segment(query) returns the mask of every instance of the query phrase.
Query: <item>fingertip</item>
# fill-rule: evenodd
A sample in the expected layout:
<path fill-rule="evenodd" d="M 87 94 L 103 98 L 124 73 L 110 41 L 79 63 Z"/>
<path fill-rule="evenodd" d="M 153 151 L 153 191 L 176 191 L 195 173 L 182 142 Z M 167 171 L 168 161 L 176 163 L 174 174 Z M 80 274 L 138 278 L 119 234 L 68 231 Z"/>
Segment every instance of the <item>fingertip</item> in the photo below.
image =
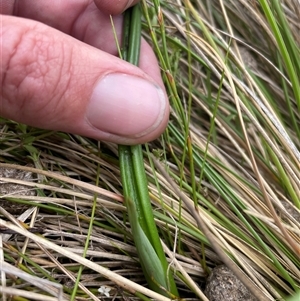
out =
<path fill-rule="evenodd" d="M 125 11 L 128 8 L 134 5 L 140 1 L 136 0 L 122 0 L 118 1 L 104 0 L 94 0 L 95 3 L 98 8 L 102 11 L 108 14 L 114 15 L 118 15 Z"/>
<path fill-rule="evenodd" d="M 146 141 L 147 139 L 156 138 L 165 128 L 169 112 L 169 104 L 165 93 L 158 84 L 148 79 L 142 77 L 119 73 L 111 73 L 102 78 L 95 86 L 94 91 L 87 107 L 86 117 L 90 126 L 114 137 L 118 137 L 123 141 L 127 139 L 129 141 Z"/>

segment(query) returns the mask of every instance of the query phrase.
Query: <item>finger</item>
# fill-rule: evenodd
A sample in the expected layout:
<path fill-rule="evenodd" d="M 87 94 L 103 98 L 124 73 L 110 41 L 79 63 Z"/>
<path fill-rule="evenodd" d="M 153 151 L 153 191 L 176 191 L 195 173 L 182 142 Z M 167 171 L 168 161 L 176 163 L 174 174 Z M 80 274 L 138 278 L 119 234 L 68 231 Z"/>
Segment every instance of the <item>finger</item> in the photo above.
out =
<path fill-rule="evenodd" d="M 121 0 L 117 1 L 105 0 L 94 0 L 95 3 L 98 8 L 108 14 L 116 15 L 120 14 L 126 10 L 128 8 L 138 3 L 140 1 L 136 0 Z"/>
<path fill-rule="evenodd" d="M 16 1 L 12 0 L 0 0 L 0 13 L 3 14 L 12 14 L 13 12 L 14 2 Z"/>
<path fill-rule="evenodd" d="M 157 57 L 155 55 L 151 46 L 143 39 L 142 38 L 141 45 L 139 67 L 141 69 L 155 81 L 162 89 L 165 93 L 165 88 L 161 75 L 161 70 L 159 66 L 157 61 Z"/>
<path fill-rule="evenodd" d="M 112 20 L 106 12 L 97 8 L 93 0 L 68 0 L 60 1 L 46 0 L 40 1 L 24 0 L 20 1 L 4 0 L 0 0 L 0 12 L 7 14 L 13 14 L 17 16 L 38 21 L 48 25 L 74 37 L 86 43 L 111 54 L 118 55 L 115 39 L 115 36 L 112 25 L 113 22 L 118 41 L 121 41 L 123 17 L 120 15 L 114 16 Z M 110 1 L 106 4 L 101 2 L 100 7 L 116 8 L 116 11 L 119 11 L 123 1 Z"/>
<path fill-rule="evenodd" d="M 30 0 L 14 1 L 0 0 L 0 12 L 7 14 L 13 14 L 19 17 L 30 19 L 41 22 L 72 36 L 88 44 L 98 48 L 106 52 L 116 55 L 117 53 L 117 49 L 115 41 L 115 37 L 110 16 L 97 8 L 93 0 L 70 0 L 56 1 L 50 0 L 34 1 Z M 119 41 L 121 40 L 123 19 L 121 15 L 113 17 L 114 28 Z"/>
<path fill-rule="evenodd" d="M 59 32 L 40 23 L 14 17 L 2 16 L 2 23 L 0 40 L 2 52 L 1 71 L 2 92 L 0 106 L 0 114 L 5 117 L 34 126 L 48 129 L 64 131 L 122 144 L 130 144 L 141 143 L 152 140 L 159 136 L 166 126 L 168 120 L 169 110 L 168 102 L 164 91 L 156 81 L 140 69 L 117 58 Z M 150 48 L 143 43 L 144 58 L 140 61 L 142 65 L 147 66 L 145 59 L 150 59 L 155 62 Z M 149 73 L 159 79 L 157 64 Z"/>

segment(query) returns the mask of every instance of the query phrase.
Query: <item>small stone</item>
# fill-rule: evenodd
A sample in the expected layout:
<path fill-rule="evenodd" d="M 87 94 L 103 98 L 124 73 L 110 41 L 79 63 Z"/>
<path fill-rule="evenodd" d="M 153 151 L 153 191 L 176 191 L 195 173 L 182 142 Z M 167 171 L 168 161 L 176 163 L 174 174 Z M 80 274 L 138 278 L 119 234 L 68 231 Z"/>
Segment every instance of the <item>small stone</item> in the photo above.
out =
<path fill-rule="evenodd" d="M 207 296 L 210 301 L 225 301 L 223 300 L 230 301 L 258 301 L 248 290 L 243 284 L 233 273 L 226 265 L 222 265 L 216 267 L 212 270 L 210 275 L 207 280 L 205 291 L 205 295 Z"/>

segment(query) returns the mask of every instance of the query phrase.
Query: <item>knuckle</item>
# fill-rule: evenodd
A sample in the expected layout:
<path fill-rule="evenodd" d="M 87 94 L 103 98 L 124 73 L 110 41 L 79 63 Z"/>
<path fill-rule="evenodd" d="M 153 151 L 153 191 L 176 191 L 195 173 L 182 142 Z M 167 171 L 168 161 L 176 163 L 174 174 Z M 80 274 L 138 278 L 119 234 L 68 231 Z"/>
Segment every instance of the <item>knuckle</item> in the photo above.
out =
<path fill-rule="evenodd" d="M 64 54 L 65 48 L 62 42 L 57 41 L 54 36 L 49 35 L 45 28 L 38 23 L 30 27 L 17 27 L 3 29 L 0 37 L 2 41 L 6 41 L 2 46 L 3 50 L 1 71 L 2 85 L 2 94 L 6 101 L 12 108 L 17 106 L 18 111 L 22 112 L 23 116 L 41 112 L 45 114 L 47 107 L 51 107 L 52 112 L 58 106 L 69 84 L 70 68 L 70 62 L 67 61 Z"/>

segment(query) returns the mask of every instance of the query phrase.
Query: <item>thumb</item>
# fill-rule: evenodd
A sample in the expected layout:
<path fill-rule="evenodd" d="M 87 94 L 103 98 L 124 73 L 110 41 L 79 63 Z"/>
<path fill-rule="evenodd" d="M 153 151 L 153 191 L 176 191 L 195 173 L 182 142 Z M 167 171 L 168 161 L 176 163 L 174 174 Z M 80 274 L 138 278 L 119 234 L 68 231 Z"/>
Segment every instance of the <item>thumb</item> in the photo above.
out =
<path fill-rule="evenodd" d="M 0 116 L 33 126 L 47 129 L 63 131 L 121 144 L 130 144 L 141 143 L 152 140 L 159 136 L 165 128 L 168 120 L 169 107 L 165 91 L 149 76 L 140 69 L 115 57 L 77 40 L 45 25 L 29 20 L 7 16 L 2 16 L 2 25 L 0 30 L 1 52 L 1 81 Z M 150 65 L 149 59 L 154 61 L 152 65 L 158 66 L 152 53 L 147 46 L 145 57 L 149 60 L 143 64 L 147 69 Z M 150 71 L 152 75 L 156 72 Z"/>

